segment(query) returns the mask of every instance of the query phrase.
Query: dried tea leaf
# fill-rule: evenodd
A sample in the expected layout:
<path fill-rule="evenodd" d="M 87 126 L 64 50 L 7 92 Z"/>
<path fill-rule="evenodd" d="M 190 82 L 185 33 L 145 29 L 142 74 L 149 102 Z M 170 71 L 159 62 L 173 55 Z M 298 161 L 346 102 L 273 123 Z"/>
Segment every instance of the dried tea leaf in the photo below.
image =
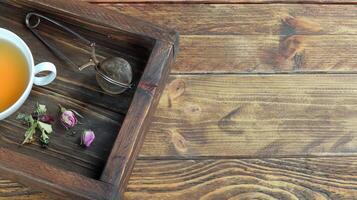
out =
<path fill-rule="evenodd" d="M 46 105 L 40 104 L 37 103 L 35 110 L 35 111 L 38 115 L 42 115 L 46 113 L 47 111 Z"/>
<path fill-rule="evenodd" d="M 35 122 L 33 122 L 30 127 L 25 133 L 25 138 L 23 142 L 21 143 L 24 144 L 32 143 L 34 139 L 34 135 L 36 131 L 37 123 Z"/>
<path fill-rule="evenodd" d="M 48 135 L 49 134 L 53 132 L 52 125 L 39 121 L 36 123 L 38 123 L 38 127 L 41 131 L 45 131 Z"/>

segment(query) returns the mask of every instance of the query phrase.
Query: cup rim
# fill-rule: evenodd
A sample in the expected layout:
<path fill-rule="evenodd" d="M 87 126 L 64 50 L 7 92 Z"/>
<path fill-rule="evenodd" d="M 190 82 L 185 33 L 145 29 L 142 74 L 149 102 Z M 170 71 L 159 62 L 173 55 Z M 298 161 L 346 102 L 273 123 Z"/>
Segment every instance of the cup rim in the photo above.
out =
<path fill-rule="evenodd" d="M 13 45 L 15 40 L 17 44 L 18 43 L 19 43 L 21 47 L 19 47 L 15 44 L 21 51 L 24 55 L 25 56 L 28 63 L 29 75 L 29 79 L 27 85 L 25 89 L 19 98 L 9 107 L 4 110 L 4 111 L 0 112 L 0 120 L 2 120 L 6 118 L 16 112 L 25 101 L 29 95 L 33 85 L 34 75 L 33 76 L 34 70 L 34 63 L 33 56 L 31 52 L 29 47 L 27 45 L 18 35 L 13 32 L 9 30 L 4 28 L 0 28 L 0 38 L 10 42 L 11 42 Z M 9 36 L 9 34 L 11 38 L 2 37 L 1 35 L 3 35 L 1 33 L 4 33 Z"/>

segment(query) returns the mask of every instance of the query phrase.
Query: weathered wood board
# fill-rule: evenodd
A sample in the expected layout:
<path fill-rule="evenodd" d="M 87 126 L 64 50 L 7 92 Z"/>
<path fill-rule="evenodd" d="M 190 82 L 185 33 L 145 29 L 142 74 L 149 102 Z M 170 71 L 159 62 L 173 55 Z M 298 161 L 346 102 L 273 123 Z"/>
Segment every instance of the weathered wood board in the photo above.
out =
<path fill-rule="evenodd" d="M 356 138 L 357 86 L 357 76 L 353 74 L 330 75 L 314 74 L 302 74 L 294 75 L 277 75 L 171 75 L 170 83 L 162 97 L 153 122 L 141 152 L 142 157 L 168 158 L 223 157 L 268 157 L 326 155 L 356 155 L 357 142 Z"/>
<path fill-rule="evenodd" d="M 89 4 L 76 1 L 22 0 L 0 1 L 0 27 L 5 28 L 19 35 L 29 46 L 32 51 L 36 63 L 44 61 L 51 61 L 57 66 L 58 76 L 53 84 L 43 87 L 34 87 L 28 99 L 18 112 L 25 113 L 30 113 L 36 103 L 45 104 L 49 113 L 59 120 L 59 105 L 77 111 L 84 117 L 76 128 L 67 131 L 58 120 L 54 123 L 55 133 L 51 134 L 50 148 L 44 149 L 38 144 L 20 146 L 27 127 L 17 120 L 15 114 L 0 123 L 0 175 L 41 190 L 49 192 L 62 199 L 105 200 L 121 198 L 125 189 L 136 158 L 143 142 L 144 136 L 166 82 L 172 64 L 178 51 L 178 34 L 173 30 L 162 28 L 150 23 L 108 10 L 99 8 L 93 13 L 93 7 Z M 74 66 L 60 60 L 25 27 L 25 15 L 30 12 L 37 12 L 55 20 L 96 43 L 100 60 L 110 57 L 121 57 L 129 61 L 133 69 L 133 88 L 120 95 L 110 95 L 101 90 L 97 83 L 95 70 L 91 69 L 81 72 Z M 36 31 L 57 48 L 70 58 L 75 64 L 79 66 L 89 61 L 89 48 L 59 28 L 43 20 Z M 86 149 L 80 146 L 81 133 L 87 129 L 92 129 L 96 134 L 96 138 L 92 146 Z"/>
<path fill-rule="evenodd" d="M 335 199 L 350 200 L 356 198 L 356 126 L 356 68 L 357 20 L 356 0 L 290 0 L 286 1 L 264 0 L 107 0 L 88 0 L 96 5 L 149 20 L 155 23 L 175 28 L 181 32 L 180 45 L 181 50 L 158 108 L 131 178 L 125 198 L 134 200 L 151 199 L 250 199 L 254 197 L 264 199 Z M 14 199 L 39 200 L 52 198 L 10 182 L 5 181 L 2 200 Z"/>

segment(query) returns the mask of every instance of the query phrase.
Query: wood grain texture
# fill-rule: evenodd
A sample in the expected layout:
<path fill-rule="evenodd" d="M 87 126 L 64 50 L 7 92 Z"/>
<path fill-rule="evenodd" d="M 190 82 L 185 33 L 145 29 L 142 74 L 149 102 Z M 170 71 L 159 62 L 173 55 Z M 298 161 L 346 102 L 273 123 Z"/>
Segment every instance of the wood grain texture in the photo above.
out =
<path fill-rule="evenodd" d="M 105 7 L 138 17 L 148 19 L 156 23 L 170 26 L 181 32 L 180 47 L 181 51 L 173 68 L 173 73 L 265 73 L 288 72 L 322 72 L 339 73 L 356 72 L 356 57 L 354 51 L 357 41 L 355 36 L 357 28 L 356 7 L 343 5 L 281 4 L 266 5 L 261 4 L 253 5 L 209 4 L 196 4 L 192 5 L 182 4 L 165 4 L 156 3 L 152 4 L 100 4 Z"/>
<path fill-rule="evenodd" d="M 313 72 L 343 73 L 356 72 L 357 68 L 356 46 L 357 40 L 357 36 L 337 35 L 323 35 L 319 36 L 313 35 L 294 35 L 286 37 L 282 37 L 273 35 L 269 36 L 248 35 L 220 36 L 194 35 L 196 36 L 182 36 L 181 39 L 180 53 L 173 68 L 173 73 L 277 73 L 286 72 L 290 73 Z"/>
<path fill-rule="evenodd" d="M 153 115 L 165 86 L 168 77 L 170 72 L 170 67 L 174 61 L 174 51 L 175 47 L 170 44 L 158 41 L 155 46 L 149 59 L 144 74 L 141 79 L 129 110 L 124 121 L 106 164 L 100 179 L 115 186 L 112 194 L 110 200 L 116 200 L 121 198 L 125 189 L 135 162 L 142 145 Z"/>
<path fill-rule="evenodd" d="M 184 75 L 180 76 L 172 76 L 171 80 L 162 99 L 153 125 L 147 137 L 141 154 L 141 158 L 156 157 L 162 159 L 168 156 L 173 157 L 234 157 L 257 157 L 308 156 L 355 155 L 355 140 L 356 86 L 356 75 L 273 75 L 258 76 L 238 75 L 215 75 L 205 76 Z M 347 188 L 346 190 L 335 189 L 335 198 L 348 199 L 354 196 L 353 190 Z M 164 193 L 152 191 L 144 195 L 163 195 L 162 199 L 170 198 L 171 196 Z M 334 167 L 328 166 L 329 170 L 345 169 L 345 165 L 333 163 Z M 229 184 L 231 179 L 221 179 L 219 184 Z M 331 176 L 336 172 L 330 172 L 329 179 L 324 181 L 330 186 Z M 146 183 L 146 187 L 155 187 L 154 183 Z M 317 172 L 322 167 L 317 167 L 309 173 Z M 350 176 L 354 175 L 354 168 L 349 169 Z M 142 197 L 129 193 L 134 199 Z M 340 158 L 347 162 L 354 158 Z M 355 167 L 357 163 L 346 164 L 351 167 Z M 138 169 L 147 172 L 145 168 L 139 166 Z M 312 177 L 310 181 L 317 182 L 316 177 Z M 197 187 L 197 192 L 205 189 Z M 305 195 L 309 195 L 312 193 L 307 191 Z M 227 175 L 234 169 L 229 169 Z M 164 175 L 160 174 L 154 180 Z M 283 164 L 278 165 L 282 167 L 287 167 Z M 285 187 L 292 188 L 292 184 Z M 259 191 L 259 187 L 252 191 Z M 144 190 L 142 185 L 140 191 Z M 163 173 L 168 170 L 161 170 Z M 193 171 L 192 176 L 196 175 Z"/>
<path fill-rule="evenodd" d="M 352 74 L 338 75 L 301 74 L 301 75 L 178 75 L 173 75 L 161 100 L 150 130 L 147 136 L 140 157 L 153 158 L 162 158 L 229 157 L 270 157 L 293 156 L 357 155 L 356 143 L 357 81 L 357 76 Z"/>
<path fill-rule="evenodd" d="M 6 179 L 0 178 L 0 200 L 60 200 L 60 199 L 34 190 L 14 182 Z"/>
<path fill-rule="evenodd" d="M 0 199 L 12 199 L 15 197 L 17 197 L 19 199 L 25 199 L 26 196 L 28 197 L 33 195 L 35 196 L 36 195 L 40 196 L 40 193 L 25 187 L 20 184 L 16 183 L 6 179 L 0 178 Z M 25 196 L 25 197 L 21 197 L 19 196 Z"/>
<path fill-rule="evenodd" d="M 357 184 L 356 179 L 357 161 L 355 157 L 340 158 L 337 157 L 333 158 L 316 158 L 308 159 L 304 158 L 290 159 L 270 159 L 234 160 L 172 161 L 139 161 L 134 171 L 126 195 L 127 199 L 166 199 L 164 200 L 177 199 L 187 200 L 196 199 L 209 200 L 218 199 L 223 200 L 240 199 L 282 199 L 287 200 L 306 199 L 310 200 L 353 199 L 357 194 Z"/>
<path fill-rule="evenodd" d="M 97 4 L 104 3 L 177 3 L 194 4 L 198 3 L 213 4 L 217 4 L 222 3 L 220 4 L 234 3 L 238 4 L 253 3 L 272 4 L 270 3 L 305 3 L 326 4 L 356 4 L 357 2 L 354 0 L 80 0 L 83 1 L 93 3 L 99 3 Z"/>
<path fill-rule="evenodd" d="M 356 179 L 357 161 L 356 157 L 332 157 L 330 158 L 295 158 L 273 159 L 242 159 L 238 160 L 234 159 L 208 160 L 167 160 L 163 161 L 145 160 L 139 160 L 136 164 L 129 183 L 128 190 L 125 194 L 125 199 L 130 200 L 152 199 L 155 200 L 172 200 L 180 199 L 184 200 L 201 199 L 218 199 L 222 200 L 235 199 L 275 199 L 294 200 L 298 199 L 317 200 L 330 200 L 334 199 L 345 200 L 352 200 L 357 194 L 357 184 Z M 30 192 L 31 195 L 23 199 L 30 200 L 48 200 L 53 199 L 37 193 L 33 194 Z M 5 181 L 4 186 L 13 187 L 11 182 Z M 0 197 L 1 200 L 7 200 L 12 198 Z"/>
<path fill-rule="evenodd" d="M 183 76 L 173 75 L 164 93 L 152 127 L 147 136 L 140 158 L 212 158 L 212 160 L 138 160 L 134 170 L 124 199 L 181 199 L 185 200 L 198 199 L 287 199 L 341 199 L 352 200 L 357 196 L 356 177 L 357 164 L 356 157 L 345 157 L 356 153 L 355 137 L 356 86 L 355 75 L 306 75 L 261 76 L 225 75 Z M 163 0 L 87 0 L 94 3 L 157 23 L 179 29 L 185 35 L 181 40 L 181 51 L 173 73 L 245 73 L 312 72 L 355 73 L 356 65 L 355 51 L 356 37 L 356 7 L 349 5 L 311 5 L 310 3 L 355 4 L 354 0 L 289 0 L 285 1 L 267 0 Z M 53 200 L 54 198 L 8 181 L 0 182 L 0 200 Z M 262 158 L 267 157 L 306 156 L 326 156 L 339 155 L 343 157 L 319 158 Z M 273 3 L 273 5 L 235 5 L 226 3 Z M 252 157 L 259 157 L 263 159 L 223 159 L 229 157 Z M 66 83 L 57 84 L 59 91 L 65 91 Z M 224 5 L 209 5 L 205 3 L 224 3 Z M 115 2 L 136 4 L 106 4 Z M 309 3 L 305 6 L 289 3 Z M 123 107 L 115 107 L 116 112 Z"/>
<path fill-rule="evenodd" d="M 0 164 L 1 176 L 9 179 L 16 180 L 24 184 L 30 185 L 44 191 L 50 192 L 64 199 L 70 199 L 75 198 L 81 200 L 93 199 L 106 200 L 111 195 L 112 185 L 83 176 L 82 176 L 77 173 L 62 170 L 38 159 L 26 156 L 8 149 L 3 146 L 0 149 L 0 158 L 1 156 Z"/>
<path fill-rule="evenodd" d="M 328 34 L 339 35 L 341 34 L 352 35 L 357 33 L 357 17 L 356 6 L 352 5 L 326 5 L 304 4 L 246 4 L 242 5 L 230 4 L 163 4 L 156 3 L 152 4 L 104 4 L 100 6 L 150 21 L 154 23 L 174 28 L 179 31 L 181 35 L 249 35 L 253 34 L 258 35 L 287 35 L 296 34 L 317 35 Z"/>

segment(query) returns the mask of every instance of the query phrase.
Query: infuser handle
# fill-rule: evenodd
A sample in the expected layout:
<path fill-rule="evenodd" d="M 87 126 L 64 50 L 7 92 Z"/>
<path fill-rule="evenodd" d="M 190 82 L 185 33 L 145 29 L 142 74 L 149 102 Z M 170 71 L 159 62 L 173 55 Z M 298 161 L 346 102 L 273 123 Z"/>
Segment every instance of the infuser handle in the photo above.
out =
<path fill-rule="evenodd" d="M 68 32 L 75 36 L 87 45 L 91 45 L 92 42 L 88 40 L 76 32 L 69 28 L 54 20 L 40 14 L 35 12 L 31 12 L 26 15 L 26 24 L 28 28 L 33 29 L 37 28 L 41 21 L 41 18 L 46 20 L 58 26 Z M 36 16 L 37 18 L 37 22 L 31 26 L 30 19 L 32 16 Z"/>
<path fill-rule="evenodd" d="M 40 24 L 41 23 L 41 19 L 44 19 L 58 26 L 79 39 L 87 45 L 92 49 L 91 58 L 96 62 L 98 62 L 95 55 L 95 43 L 88 40 L 76 32 L 69 28 L 54 20 L 35 12 L 31 12 L 26 15 L 25 21 L 26 25 L 35 36 L 53 52 L 58 57 L 74 67 L 78 68 L 78 66 L 62 52 L 43 38 L 38 32 L 34 31 Z M 31 24 L 30 20 L 33 16 L 37 17 L 37 21 L 33 24 Z"/>

